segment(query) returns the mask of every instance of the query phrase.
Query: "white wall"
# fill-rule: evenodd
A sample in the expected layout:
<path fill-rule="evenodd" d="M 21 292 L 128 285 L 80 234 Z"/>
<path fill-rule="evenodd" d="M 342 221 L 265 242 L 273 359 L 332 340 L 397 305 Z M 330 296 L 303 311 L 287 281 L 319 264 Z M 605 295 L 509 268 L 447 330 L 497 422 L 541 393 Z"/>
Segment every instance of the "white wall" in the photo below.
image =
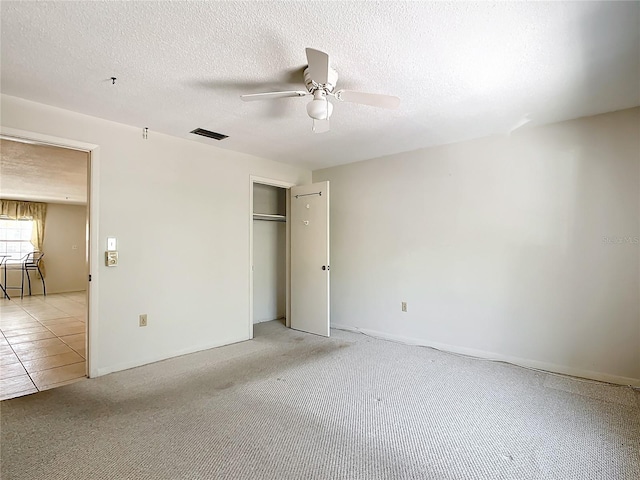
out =
<path fill-rule="evenodd" d="M 46 280 L 47 293 L 55 293 L 79 291 L 83 291 L 87 289 L 86 237 L 87 206 L 48 203 L 47 208 L 43 249 L 45 253 L 44 260 L 46 267 L 45 282 Z M 41 289 L 40 282 L 35 282 L 39 293 Z"/>
<path fill-rule="evenodd" d="M 285 289 L 286 283 L 286 260 L 285 253 L 286 237 L 286 224 L 272 221 L 255 221 L 254 222 L 254 310 L 253 319 L 254 323 L 259 323 L 285 317 L 286 302 Z"/>
<path fill-rule="evenodd" d="M 258 323 L 284 317 L 286 308 L 286 249 L 286 224 L 272 221 L 254 220 L 253 226 L 254 244 L 254 288 L 253 319 L 254 323 Z M 254 213 L 279 214 L 285 215 L 286 211 L 286 204 L 285 189 L 267 185 L 254 184 Z"/>
<path fill-rule="evenodd" d="M 148 140 L 143 140 L 141 127 L 128 126 L 3 95 L 1 106 L 3 127 L 35 132 L 99 145 L 99 196 L 98 233 L 100 251 L 92 253 L 93 258 L 103 258 L 107 235 L 118 238 L 119 266 L 110 268 L 102 266 L 91 274 L 98 275 L 98 318 L 91 318 L 90 335 L 98 341 L 89 352 L 91 375 L 102 374 L 209 347 L 240 341 L 249 338 L 249 178 L 254 175 L 300 184 L 309 182 L 311 175 L 309 171 L 199 143 L 155 133 L 151 127 Z M 137 327 L 140 313 L 148 313 L 148 327 Z"/>
<path fill-rule="evenodd" d="M 541 127 L 521 130 L 509 137 L 495 137 L 397 155 L 314 172 L 313 181 L 331 180 L 332 324 L 361 329 L 380 335 L 476 355 L 511 360 L 522 364 L 599 379 L 640 385 L 640 260 L 638 239 L 640 232 L 640 108 Z M 401 301 L 408 301 L 408 313 L 401 313 Z"/>
<path fill-rule="evenodd" d="M 253 208 L 254 213 L 275 214 L 286 215 L 286 190 L 279 187 L 257 183 L 254 183 Z"/>

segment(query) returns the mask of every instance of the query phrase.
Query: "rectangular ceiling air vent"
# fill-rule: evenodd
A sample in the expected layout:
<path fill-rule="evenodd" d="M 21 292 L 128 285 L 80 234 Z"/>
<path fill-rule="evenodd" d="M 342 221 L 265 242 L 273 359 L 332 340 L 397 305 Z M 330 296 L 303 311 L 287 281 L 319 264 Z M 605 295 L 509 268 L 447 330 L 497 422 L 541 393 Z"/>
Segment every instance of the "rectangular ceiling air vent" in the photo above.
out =
<path fill-rule="evenodd" d="M 196 128 L 196 129 L 190 132 L 191 133 L 218 140 L 222 140 L 229 137 L 226 135 L 219 133 L 200 128 Z"/>

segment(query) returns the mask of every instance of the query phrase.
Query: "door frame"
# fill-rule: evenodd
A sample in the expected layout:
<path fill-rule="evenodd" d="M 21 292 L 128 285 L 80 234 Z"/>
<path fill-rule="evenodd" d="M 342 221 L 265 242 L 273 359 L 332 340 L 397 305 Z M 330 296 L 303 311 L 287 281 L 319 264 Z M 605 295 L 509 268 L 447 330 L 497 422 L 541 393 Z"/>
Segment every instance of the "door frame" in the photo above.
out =
<path fill-rule="evenodd" d="M 249 294 L 249 313 L 248 338 L 253 340 L 253 318 L 254 290 L 253 286 L 254 278 L 253 258 L 254 254 L 253 204 L 254 188 L 254 183 L 284 188 L 286 191 L 286 215 L 287 219 L 285 237 L 286 238 L 285 251 L 286 264 L 285 269 L 286 276 L 285 297 L 285 315 L 286 327 L 290 327 L 290 291 L 291 287 L 290 282 L 290 224 L 289 220 L 290 212 L 290 188 L 296 185 L 295 183 L 252 175 L 250 175 L 249 190 Z"/>
<path fill-rule="evenodd" d="M 97 325 L 99 316 L 98 294 L 99 250 L 98 240 L 99 184 L 100 149 L 99 145 L 17 129 L 0 126 L 0 138 L 23 143 L 32 143 L 65 148 L 85 152 L 88 156 L 87 164 L 88 170 L 87 210 L 88 218 L 88 233 L 86 241 L 87 289 L 86 356 L 86 376 L 90 378 L 98 376 L 97 361 L 98 329 Z"/>

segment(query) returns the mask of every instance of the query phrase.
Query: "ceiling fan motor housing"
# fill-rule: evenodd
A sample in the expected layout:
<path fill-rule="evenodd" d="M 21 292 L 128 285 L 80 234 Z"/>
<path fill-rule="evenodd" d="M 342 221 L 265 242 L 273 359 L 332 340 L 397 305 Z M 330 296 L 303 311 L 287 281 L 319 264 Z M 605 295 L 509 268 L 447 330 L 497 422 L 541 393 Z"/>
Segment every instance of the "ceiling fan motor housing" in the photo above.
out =
<path fill-rule="evenodd" d="M 304 79 L 306 87 L 309 92 L 313 94 L 315 90 L 319 87 L 328 93 L 333 92 L 338 79 L 338 73 L 333 69 L 329 67 L 328 74 L 328 80 L 326 84 L 322 85 L 319 85 L 311 78 L 308 66 L 304 71 Z"/>

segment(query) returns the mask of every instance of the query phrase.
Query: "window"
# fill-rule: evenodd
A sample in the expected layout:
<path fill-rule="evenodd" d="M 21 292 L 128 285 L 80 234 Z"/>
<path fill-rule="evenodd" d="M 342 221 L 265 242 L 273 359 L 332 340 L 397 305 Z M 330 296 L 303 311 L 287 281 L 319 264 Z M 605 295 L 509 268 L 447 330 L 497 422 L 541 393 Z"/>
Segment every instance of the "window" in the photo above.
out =
<path fill-rule="evenodd" d="M 33 221 L 29 219 L 12 220 L 10 219 L 0 219 L 0 255 L 10 255 L 9 261 L 19 260 L 25 255 L 34 251 L 34 247 L 31 242 L 33 227 Z"/>

